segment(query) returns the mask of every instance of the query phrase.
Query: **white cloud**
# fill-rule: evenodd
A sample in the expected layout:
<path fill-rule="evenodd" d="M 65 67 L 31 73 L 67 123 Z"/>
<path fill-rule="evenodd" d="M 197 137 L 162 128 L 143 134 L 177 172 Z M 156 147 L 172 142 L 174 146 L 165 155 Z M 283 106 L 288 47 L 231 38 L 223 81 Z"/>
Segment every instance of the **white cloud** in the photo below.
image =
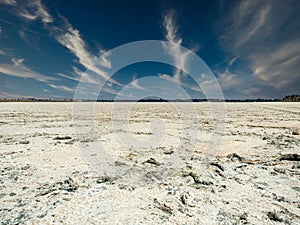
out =
<path fill-rule="evenodd" d="M 63 30 L 59 35 L 58 33 L 55 37 L 60 44 L 61 44 L 71 51 L 79 60 L 80 64 L 81 64 L 87 68 L 91 65 L 95 57 L 86 49 L 86 45 L 82 38 L 81 37 L 80 32 L 72 27 L 69 23 L 67 23 L 66 30 Z"/>
<path fill-rule="evenodd" d="M 165 38 L 170 42 L 175 43 L 179 45 L 181 45 L 182 41 L 182 38 L 178 37 L 178 28 L 175 21 L 175 11 L 171 10 L 168 10 L 164 15 L 163 25 L 165 29 Z"/>
<path fill-rule="evenodd" d="M 69 86 L 62 85 L 48 84 L 49 86 L 55 89 L 57 89 L 67 92 L 75 92 L 75 88 L 67 87 Z"/>
<path fill-rule="evenodd" d="M 70 24 L 67 19 L 61 16 L 59 22 L 62 23 L 58 26 L 53 24 L 54 19 L 43 4 L 41 0 L 26 0 L 18 2 L 16 7 L 10 9 L 12 13 L 29 21 L 41 20 L 44 24 L 44 28 L 48 30 L 51 36 L 70 51 L 78 60 L 78 63 L 82 65 L 86 70 L 86 72 L 82 72 L 77 68 L 73 66 L 73 72 L 74 78 L 63 73 L 56 73 L 61 77 L 76 81 L 80 81 L 96 85 L 102 84 L 105 82 L 111 86 L 114 84 L 119 86 L 123 86 L 122 84 L 109 77 L 109 75 L 103 70 L 111 68 L 111 63 L 108 58 L 110 54 L 102 50 L 98 51 L 99 55 L 92 53 L 89 49 L 87 44 L 82 37 L 81 33 Z M 22 77 L 28 77 L 43 81 L 55 80 L 35 72 L 24 65 L 22 60 L 12 59 L 14 65 L 1 65 L 2 67 L 0 72 L 10 75 Z M 61 85 L 51 84 L 53 88 L 69 91 L 74 89 Z M 1 2 L 6 4 L 13 3 L 13 1 L 4 0 L 0 0 Z M 24 38 L 25 36 L 24 31 L 19 31 L 19 35 Z"/>
<path fill-rule="evenodd" d="M 69 23 L 67 19 L 61 16 L 62 25 L 58 27 L 50 23 L 53 22 L 53 18 L 42 3 L 41 0 L 32 0 L 34 1 L 29 1 L 20 5 L 18 9 L 18 15 L 28 20 L 35 20 L 40 19 L 44 24 L 46 29 L 49 30 L 51 36 L 55 39 L 62 45 L 68 49 L 78 60 L 79 63 L 87 69 L 86 73 L 80 71 L 74 66 L 74 72 L 75 78 L 70 77 L 61 73 L 57 74 L 62 77 L 79 81 L 82 76 L 84 82 L 95 84 L 99 84 L 99 82 L 103 82 L 108 81 L 120 86 L 123 85 L 113 79 L 110 79 L 109 75 L 102 68 L 111 68 L 110 61 L 106 58 L 109 54 L 104 54 L 106 51 L 100 50 L 101 56 L 95 55 L 88 50 L 88 46 L 81 36 L 80 31 L 76 29 Z M 97 64 L 93 64 L 95 60 Z M 97 73 L 98 77 L 94 75 Z"/>
<path fill-rule="evenodd" d="M 77 83 L 80 79 L 81 78 L 75 77 L 74 77 L 67 75 L 63 73 L 57 73 L 58 76 L 69 79 L 70 80 L 77 81 Z"/>
<path fill-rule="evenodd" d="M 218 80 L 221 86 L 223 91 L 227 91 L 233 89 L 239 88 L 243 89 L 244 86 L 246 81 L 243 78 L 243 77 L 233 73 L 231 73 L 227 70 L 223 73 L 219 73 Z"/>
<path fill-rule="evenodd" d="M 217 78 L 223 91 L 227 91 L 233 89 L 241 88 L 241 87 L 245 86 L 245 82 L 248 82 L 245 80 L 245 76 L 242 76 L 241 72 L 239 75 L 230 71 L 235 62 L 238 60 L 239 56 L 235 56 L 237 57 L 233 57 L 230 61 L 229 59 L 228 65 L 225 69 L 224 72 L 217 72 L 218 76 Z"/>
<path fill-rule="evenodd" d="M 280 89 L 289 85 L 293 84 L 294 81 L 299 79 L 300 69 L 300 39 L 289 43 L 285 44 L 275 51 L 270 53 L 269 54 L 268 59 L 262 55 L 258 55 L 253 61 L 253 68 L 254 74 L 263 80 L 266 81 L 276 88 Z"/>
<path fill-rule="evenodd" d="M 228 63 L 230 67 L 234 64 L 239 57 L 240 56 L 237 56 L 233 58 L 228 62 L 230 63 Z"/>
<path fill-rule="evenodd" d="M 247 0 L 239 2 L 230 18 L 229 23 L 230 24 L 229 29 L 229 35 L 231 32 L 236 34 L 235 40 L 236 41 L 232 42 L 234 48 L 239 48 L 254 37 L 259 33 L 259 29 L 263 27 L 270 11 L 271 7 L 269 4 L 262 4 L 258 1 L 254 0 Z"/>
<path fill-rule="evenodd" d="M 221 18 L 221 26 L 217 29 L 222 30 L 219 40 L 225 51 L 231 55 L 238 55 L 241 60 L 244 64 L 248 65 L 248 69 L 254 73 L 250 76 L 241 76 L 238 70 L 228 74 L 228 70 L 218 75 L 223 88 L 238 88 L 239 85 L 246 84 L 251 89 L 250 85 L 252 85 L 252 91 L 247 91 L 244 93 L 257 93 L 264 90 L 260 88 L 262 84 L 266 87 L 276 89 L 275 93 L 275 97 L 278 92 L 285 93 L 291 90 L 299 93 L 300 81 L 300 25 L 296 20 L 300 8 L 300 4 L 296 1 L 294 3 L 276 0 L 271 1 L 245 0 L 237 3 L 227 15 Z M 230 67 L 236 60 L 235 58 L 233 62 L 229 62 Z"/>
<path fill-rule="evenodd" d="M 159 74 L 159 77 L 163 79 L 167 80 L 171 82 L 173 82 L 181 86 L 181 87 L 189 89 L 197 92 L 201 92 L 202 94 L 203 90 L 198 86 L 196 86 L 189 84 L 188 84 L 180 80 L 174 78 L 174 75 L 173 77 L 169 75 L 165 74 Z"/>
<path fill-rule="evenodd" d="M 30 1 L 24 1 L 19 4 L 18 3 L 17 12 L 16 10 L 17 15 L 22 17 L 28 20 L 33 20 L 40 19 L 44 24 L 51 23 L 53 22 L 53 18 L 48 12 L 46 8 L 42 3 L 41 0 L 32 0 Z"/>
<path fill-rule="evenodd" d="M 103 82 L 108 81 L 115 84 L 119 86 L 124 86 L 115 80 L 110 78 L 108 73 L 103 70 L 106 68 L 111 68 L 111 61 L 107 58 L 109 54 L 102 50 L 100 52 L 100 56 L 94 54 L 89 51 L 86 43 L 83 39 L 78 29 L 73 28 L 71 24 L 64 18 L 64 24 L 65 24 L 63 28 L 51 27 L 47 27 L 51 32 L 53 37 L 62 45 L 64 46 L 78 59 L 79 63 L 87 69 L 86 73 L 80 73 L 80 75 L 85 75 L 85 79 L 89 80 L 93 83 L 97 82 L 99 85 L 100 79 Z M 91 74 L 86 74 L 89 73 L 94 73 L 98 75 L 98 78 L 92 78 Z"/>
<path fill-rule="evenodd" d="M 0 49 L 0 55 L 6 55 L 6 53 L 4 51 Z"/>
<path fill-rule="evenodd" d="M 84 72 L 80 70 L 76 67 L 74 65 L 73 69 L 73 73 L 74 77 L 71 77 L 67 75 L 59 73 L 58 75 L 65 78 L 70 79 L 82 82 L 87 84 L 82 86 L 86 90 L 84 90 L 87 94 L 89 90 L 99 89 L 96 87 L 98 86 L 104 82 L 103 79 L 95 74 L 94 74 L 90 72 Z M 113 91 L 112 85 L 114 84 L 109 81 L 106 81 L 105 85 L 101 91 L 113 94 L 118 94 L 118 92 L 114 90 Z"/>
<path fill-rule="evenodd" d="M 12 58 L 11 60 L 13 63 L 15 68 L 16 67 L 21 67 L 25 59 L 23 58 L 18 59 L 14 58 Z"/>
<path fill-rule="evenodd" d="M 24 0 L 16 2 L 15 0 L 0 0 L 0 4 L 4 4 L 14 6 L 14 7 L 9 8 L 10 11 L 17 16 L 18 16 L 25 19 L 26 20 L 33 21 L 39 19 L 45 24 L 51 23 L 54 21 L 52 16 L 48 13 L 47 9 L 40 0 Z"/>
<path fill-rule="evenodd" d="M 164 15 L 163 26 L 165 30 L 165 36 L 166 40 L 174 44 L 170 45 L 164 45 L 164 48 L 167 52 L 173 59 L 174 63 L 175 68 L 176 66 L 175 74 L 173 75 L 173 79 L 175 79 L 177 83 L 180 83 L 182 72 L 182 71 L 186 71 L 185 66 L 186 66 L 189 54 L 188 52 L 182 52 L 182 51 L 180 46 L 182 42 L 182 38 L 179 37 L 178 32 L 178 26 L 176 25 L 175 18 L 175 11 L 169 10 L 171 11 L 167 11 Z"/>
<path fill-rule="evenodd" d="M 20 94 L 11 93 L 3 91 L 1 91 L 0 94 L 0 98 L 5 99 L 14 99 L 21 98 L 19 99 L 31 98 L 35 98 L 38 96 L 32 96 Z"/>
<path fill-rule="evenodd" d="M 43 82 L 51 81 L 56 79 L 52 77 L 46 76 L 31 69 L 25 65 L 23 64 L 24 60 L 25 59 L 21 59 L 11 58 L 12 64 L 0 64 L 0 73 L 4 73 L 2 74 L 7 75 L 25 78 L 30 78 Z"/>
<path fill-rule="evenodd" d="M 218 74 L 217 79 L 223 91 L 227 97 L 240 98 L 258 98 L 256 97 L 268 98 L 270 97 L 267 92 L 270 91 L 269 85 L 267 82 L 263 81 L 256 76 L 252 75 L 245 74 L 245 72 L 241 69 L 233 72 L 232 69 L 233 66 L 236 62 L 239 57 L 235 57 L 229 61 L 227 66 L 223 72 L 215 72 Z"/>
<path fill-rule="evenodd" d="M 136 76 L 134 76 L 132 82 L 131 81 L 130 86 L 134 87 L 136 89 L 143 91 L 147 91 L 147 89 L 139 84 L 138 81 L 138 79 L 136 79 Z"/>
<path fill-rule="evenodd" d="M 97 76 L 94 75 L 94 77 L 91 72 L 87 73 L 89 72 L 84 72 L 80 70 L 76 67 L 73 67 L 74 76 L 75 74 L 79 80 L 79 81 L 91 84 L 97 85 L 103 82 L 103 80 L 98 79 L 101 77 Z"/>
<path fill-rule="evenodd" d="M 0 4 L 12 5 L 16 5 L 16 1 L 14 0 L 0 0 Z"/>

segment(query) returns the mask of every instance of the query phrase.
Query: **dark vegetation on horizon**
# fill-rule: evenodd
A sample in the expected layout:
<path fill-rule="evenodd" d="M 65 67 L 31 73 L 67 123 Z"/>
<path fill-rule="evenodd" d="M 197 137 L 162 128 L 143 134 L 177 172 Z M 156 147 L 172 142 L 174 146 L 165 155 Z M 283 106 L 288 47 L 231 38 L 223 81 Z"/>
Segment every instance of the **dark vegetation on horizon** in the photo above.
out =
<path fill-rule="evenodd" d="M 97 100 L 97 102 L 137 102 L 135 101 L 142 102 L 209 102 L 221 102 L 224 100 L 216 99 L 179 99 L 171 100 L 152 98 L 147 98 L 149 99 L 131 100 Z M 1 97 L 0 102 L 71 102 L 76 101 L 89 102 L 93 102 L 96 100 L 83 100 L 63 99 L 56 99 L 44 98 L 46 99 L 38 98 L 16 98 L 12 99 L 6 98 L 2 98 Z M 281 99 L 265 99 L 261 98 L 253 99 L 226 99 L 223 101 L 228 102 L 300 102 L 300 95 L 288 95 Z"/>

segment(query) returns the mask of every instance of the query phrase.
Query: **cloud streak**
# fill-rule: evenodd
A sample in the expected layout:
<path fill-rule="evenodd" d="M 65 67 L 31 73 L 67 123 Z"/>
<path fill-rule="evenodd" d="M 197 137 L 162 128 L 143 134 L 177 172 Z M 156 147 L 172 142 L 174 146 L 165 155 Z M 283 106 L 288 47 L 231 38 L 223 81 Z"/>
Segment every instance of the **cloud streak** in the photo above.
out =
<path fill-rule="evenodd" d="M 41 0 L 31 0 L 25 7 L 21 9 L 21 11 L 19 15 L 22 16 L 27 19 L 32 20 L 41 19 L 43 23 L 48 24 L 46 23 L 51 23 L 54 21 L 52 17 L 48 12 L 44 5 L 41 2 Z M 31 13 L 30 14 L 28 7 L 30 7 L 30 10 L 33 12 Z"/>
<path fill-rule="evenodd" d="M 136 76 L 134 76 L 132 82 L 130 83 L 130 87 L 131 86 L 136 89 L 143 91 L 147 91 L 147 89 L 139 84 L 138 79 L 136 79 Z"/>
<path fill-rule="evenodd" d="M 43 82 L 45 82 L 57 80 L 56 78 L 50 77 L 42 74 L 38 72 L 34 71 L 25 65 L 24 64 L 24 60 L 22 57 L 21 59 L 11 58 L 11 62 L 13 63 L 7 64 L 0 64 L 0 73 L 7 75 L 24 78 L 30 78 Z"/>
<path fill-rule="evenodd" d="M 62 85 L 48 84 L 49 86 L 55 89 L 57 89 L 61 90 L 65 92 L 69 92 L 74 93 L 75 92 L 75 88 L 67 87 L 69 86 Z"/>
<path fill-rule="evenodd" d="M 75 78 L 71 79 L 78 82 L 82 76 L 83 77 L 83 81 L 88 83 L 89 82 L 93 84 L 99 84 L 99 82 L 103 82 L 107 81 L 119 86 L 123 85 L 111 78 L 104 70 L 111 67 L 110 61 L 104 56 L 105 51 L 103 50 L 98 51 L 101 55 L 93 54 L 88 48 L 88 44 L 84 40 L 79 30 L 74 28 L 67 19 L 62 16 L 59 17 L 57 23 L 58 25 L 53 24 L 54 19 L 48 11 L 48 10 L 41 0 L 26 0 L 15 4 L 14 3 L 15 7 L 10 9 L 12 13 L 28 21 L 35 21 L 40 20 L 43 24 L 45 29 L 49 31 L 50 36 L 67 49 L 78 59 L 78 63 L 85 68 L 88 72 L 84 73 L 75 67 L 73 67 Z M 5 0 L 0 0 L 2 2 L 6 4 L 13 4 L 13 1 Z M 72 78 L 60 73 L 57 74 L 60 76 L 68 79 Z M 45 81 L 46 79 L 39 78 L 40 81 Z M 68 90 L 65 88 L 60 88 L 63 90 Z M 5 70 L 11 73 L 12 75 L 12 71 Z M 21 74 L 15 72 L 13 74 Z"/>
<path fill-rule="evenodd" d="M 179 36 L 178 31 L 178 27 L 175 21 L 175 17 L 176 15 L 174 10 L 169 10 L 163 15 L 163 19 L 164 35 L 166 40 L 176 45 L 165 45 L 163 46 L 167 53 L 173 58 L 174 64 L 176 68 L 174 73 L 173 78 L 177 83 L 181 83 L 181 77 L 185 68 L 188 58 L 188 53 L 186 52 L 182 52 L 180 46 L 182 43 L 182 38 Z"/>
<path fill-rule="evenodd" d="M 16 1 L 14 0 L 0 0 L 0 4 L 11 5 L 11 6 L 16 5 Z"/>
<path fill-rule="evenodd" d="M 4 55 L 3 56 L 7 54 L 2 50 L 0 48 L 0 55 Z"/>
<path fill-rule="evenodd" d="M 201 92 L 202 94 L 202 91 L 200 87 L 199 86 L 195 86 L 190 84 L 188 84 L 182 81 L 178 81 L 176 80 L 172 77 L 166 74 L 159 74 L 159 77 L 162 79 L 169 80 L 167 81 L 173 82 L 177 84 L 186 89 L 188 89 L 192 90 L 196 92 Z"/>
<path fill-rule="evenodd" d="M 241 85 L 250 81 L 254 92 L 259 96 L 262 94 L 263 89 L 258 87 L 262 84 L 271 89 L 273 88 L 278 92 L 277 97 L 285 93 L 292 91 L 296 93 L 300 91 L 300 29 L 300 24 L 292 22 L 294 17 L 300 11 L 300 3 L 296 1 L 292 3 L 278 0 L 271 1 L 245 0 L 237 3 L 228 14 L 221 18 L 220 26 L 218 29 L 222 30 L 219 41 L 224 50 L 231 55 L 238 56 L 244 63 L 248 65 L 248 69 L 253 72 L 245 76 L 241 76 L 237 69 L 232 75 L 226 71 L 220 74 L 220 80 L 225 81 L 224 89 L 229 87 L 237 89 Z"/>
<path fill-rule="evenodd" d="M 267 4 L 261 4 L 261 1 L 254 0 L 248 1 L 250 0 L 246 0 L 238 3 L 234 8 L 231 14 L 227 17 L 226 24 L 222 24 L 227 30 L 225 35 L 229 37 L 228 40 L 229 42 L 231 37 L 236 41 L 230 43 L 230 47 L 236 49 L 241 47 L 257 35 L 258 35 L 260 30 L 264 25 L 268 17 L 268 15 L 271 9 L 271 5 Z M 238 35 L 235 38 L 234 35 Z"/>
<path fill-rule="evenodd" d="M 107 72 L 104 71 L 111 68 L 111 61 L 107 58 L 108 54 L 105 54 L 105 50 L 100 50 L 100 55 L 96 55 L 90 52 L 86 43 L 83 39 L 79 31 L 70 24 L 66 18 L 63 18 L 63 26 L 62 28 L 50 26 L 47 26 L 47 28 L 50 32 L 53 38 L 55 38 L 59 43 L 65 47 L 77 58 L 79 63 L 88 71 L 80 73 L 78 69 L 75 69 L 75 73 L 78 75 L 84 75 L 85 82 L 92 81 L 90 82 L 96 84 L 96 83 L 108 81 L 119 86 L 123 86 L 122 84 L 111 78 Z M 98 77 L 94 76 L 98 74 Z"/>
<path fill-rule="evenodd" d="M 173 82 L 179 85 L 185 89 L 193 90 L 194 92 L 212 96 L 214 94 L 216 94 L 216 98 L 219 98 L 218 91 L 219 90 L 217 86 L 216 81 L 213 76 L 209 75 L 201 74 L 201 71 L 199 71 L 199 75 L 195 80 L 196 85 L 188 81 L 187 77 L 185 72 L 189 71 L 188 65 L 190 60 L 190 55 L 191 51 L 182 51 L 181 45 L 183 41 L 182 37 L 179 34 L 179 29 L 175 19 L 176 15 L 175 11 L 171 10 L 172 11 L 167 11 L 164 15 L 163 25 L 165 33 L 165 37 L 167 41 L 173 43 L 173 45 L 167 45 L 167 44 L 163 46 L 167 53 L 172 57 L 175 68 L 176 66 L 175 72 L 172 77 L 166 74 L 159 74 L 160 78 Z"/>
<path fill-rule="evenodd" d="M 47 8 L 42 4 L 41 0 L 25 0 L 16 2 L 15 0 L 0 0 L 0 3 L 12 6 L 14 6 L 15 7 L 11 8 L 12 12 L 17 16 L 25 19 L 26 20 L 32 21 L 40 19 L 44 24 L 51 23 L 54 21 L 53 17 L 49 14 Z"/>
<path fill-rule="evenodd" d="M 9 99 L 14 98 L 14 99 L 21 98 L 36 98 L 36 96 L 20 94 L 11 93 L 3 91 L 1 91 L 0 94 L 0 98 L 5 99 L 5 98 Z"/>
<path fill-rule="evenodd" d="M 253 62 L 253 67 L 254 75 L 267 82 L 271 84 L 277 89 L 288 87 L 294 83 L 292 82 L 298 81 L 297 84 L 299 84 L 300 78 L 299 79 L 300 69 L 300 40 L 294 40 L 296 41 L 285 44 L 275 51 L 269 53 L 269 57 L 267 58 L 262 55 L 256 56 L 256 58 Z"/>
<path fill-rule="evenodd" d="M 58 33 L 54 32 L 53 35 L 58 42 L 62 45 L 64 46 L 78 58 L 80 64 L 87 68 L 92 64 L 95 57 L 87 50 L 87 47 L 81 36 L 79 30 L 75 29 L 66 21 L 65 29 L 58 29 Z M 51 28 L 50 28 L 52 30 L 56 30 Z"/>
<path fill-rule="evenodd" d="M 163 23 L 162 23 L 164 30 L 164 36 L 167 41 L 172 43 L 172 45 L 164 44 L 163 47 L 173 60 L 175 68 L 175 72 L 172 76 L 165 74 L 159 74 L 160 78 L 173 82 L 185 88 L 192 90 L 196 92 L 203 92 L 198 86 L 194 86 L 187 84 L 184 80 L 184 71 L 188 71 L 186 67 L 188 63 L 190 51 L 184 52 L 182 51 L 181 46 L 183 39 L 180 37 L 178 25 L 176 23 L 176 14 L 174 10 L 169 10 L 164 13 L 163 18 Z"/>
<path fill-rule="evenodd" d="M 182 37 L 181 39 L 178 34 L 178 29 L 177 25 L 175 21 L 175 12 L 174 10 L 170 10 L 166 12 L 165 13 L 163 19 L 163 26 L 165 30 L 165 37 L 168 41 L 176 44 L 181 45 L 182 41 Z"/>

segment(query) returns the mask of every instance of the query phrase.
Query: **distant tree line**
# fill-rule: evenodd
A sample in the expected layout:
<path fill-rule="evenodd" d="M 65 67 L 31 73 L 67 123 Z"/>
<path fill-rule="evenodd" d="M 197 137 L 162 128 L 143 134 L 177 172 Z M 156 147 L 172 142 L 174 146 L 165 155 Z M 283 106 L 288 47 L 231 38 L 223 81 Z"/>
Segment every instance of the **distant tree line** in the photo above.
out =
<path fill-rule="evenodd" d="M 300 102 L 300 95 L 287 95 L 289 96 L 285 96 L 283 99 L 284 102 Z"/>
<path fill-rule="evenodd" d="M 150 98 L 135 100 L 108 100 L 100 99 L 102 100 L 97 100 L 97 102 L 137 102 L 135 101 L 142 102 L 224 102 L 222 101 L 229 102 L 300 102 L 300 95 L 292 94 L 294 95 L 288 95 L 281 99 L 265 99 L 261 98 L 255 99 L 227 99 L 223 100 L 219 99 L 180 99 L 170 100 L 159 98 Z M 93 102 L 96 100 L 84 100 L 62 99 L 55 99 L 27 98 L 18 98 L 14 99 L 2 98 L 0 102 L 71 102 L 76 101 L 81 102 Z"/>

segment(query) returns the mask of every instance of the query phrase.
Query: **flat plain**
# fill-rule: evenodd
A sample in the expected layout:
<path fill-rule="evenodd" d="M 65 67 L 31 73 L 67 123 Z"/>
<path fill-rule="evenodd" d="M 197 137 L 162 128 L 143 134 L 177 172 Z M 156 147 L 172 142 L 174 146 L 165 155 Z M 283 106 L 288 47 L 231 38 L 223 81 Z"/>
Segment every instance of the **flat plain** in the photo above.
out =
<path fill-rule="evenodd" d="M 129 107 L 130 103 L 95 103 L 95 109 L 87 107 L 88 103 L 75 103 L 75 105 L 93 112 L 95 116 L 90 119 L 87 114 L 74 115 L 72 103 L 49 103 L 45 102 L 21 103 L 0 103 L 0 224 L 174 224 L 300 224 L 300 103 L 224 103 L 224 113 L 214 115 L 209 103 L 137 103 Z"/>

